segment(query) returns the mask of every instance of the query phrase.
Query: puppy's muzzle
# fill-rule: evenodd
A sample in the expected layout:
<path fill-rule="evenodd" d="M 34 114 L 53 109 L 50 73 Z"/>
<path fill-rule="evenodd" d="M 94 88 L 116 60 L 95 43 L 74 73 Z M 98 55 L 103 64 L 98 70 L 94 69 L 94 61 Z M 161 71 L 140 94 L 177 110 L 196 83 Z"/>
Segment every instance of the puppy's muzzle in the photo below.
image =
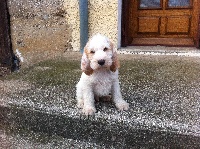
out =
<path fill-rule="evenodd" d="M 98 64 L 102 66 L 105 64 L 105 60 L 101 59 L 102 60 L 98 60 Z"/>

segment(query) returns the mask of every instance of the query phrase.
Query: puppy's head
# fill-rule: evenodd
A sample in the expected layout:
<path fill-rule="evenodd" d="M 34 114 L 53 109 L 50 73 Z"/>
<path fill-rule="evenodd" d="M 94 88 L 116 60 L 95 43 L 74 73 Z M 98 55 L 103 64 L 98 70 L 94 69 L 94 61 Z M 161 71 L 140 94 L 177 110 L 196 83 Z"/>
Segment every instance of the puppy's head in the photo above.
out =
<path fill-rule="evenodd" d="M 114 72 L 119 68 L 119 64 L 116 51 L 114 51 L 112 42 L 106 37 L 100 34 L 96 34 L 89 40 L 84 49 L 84 51 L 81 62 L 81 68 L 83 72 L 87 75 L 91 75 L 95 70 L 102 69 L 109 69 Z"/>

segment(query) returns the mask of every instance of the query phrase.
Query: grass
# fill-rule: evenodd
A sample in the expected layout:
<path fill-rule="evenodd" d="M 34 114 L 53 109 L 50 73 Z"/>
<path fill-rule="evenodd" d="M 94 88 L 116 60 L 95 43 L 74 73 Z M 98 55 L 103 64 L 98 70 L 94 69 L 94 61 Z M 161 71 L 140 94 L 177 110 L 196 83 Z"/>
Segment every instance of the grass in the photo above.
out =
<path fill-rule="evenodd" d="M 73 83 L 79 76 L 80 78 L 81 73 L 80 66 L 80 62 L 77 60 L 71 60 L 60 59 L 56 60 L 49 60 L 41 62 L 32 66 L 31 67 L 20 70 L 20 72 L 16 72 L 9 75 L 2 79 L 12 80 L 10 79 L 21 79 L 25 81 L 28 81 L 35 84 L 36 85 L 51 86 L 64 85 L 75 84 Z"/>
<path fill-rule="evenodd" d="M 170 83 L 172 86 L 178 83 L 185 84 L 190 84 L 199 80 L 200 76 L 199 71 L 200 73 L 200 64 L 196 62 L 192 61 L 185 61 L 182 59 L 177 59 L 175 58 L 171 60 L 163 60 L 162 58 L 158 59 L 152 58 L 153 59 L 137 58 L 130 60 L 126 60 L 121 61 L 120 74 L 120 81 L 124 83 L 128 82 L 129 83 L 135 84 L 135 86 L 141 86 L 147 84 L 151 84 L 157 82 Z M 54 60 L 47 60 L 34 65 L 28 68 L 22 69 L 18 72 L 13 73 L 1 79 L 5 79 L 9 80 L 14 79 L 21 79 L 33 83 L 37 85 L 51 86 L 62 85 L 68 85 L 73 84 L 78 81 L 81 74 L 80 64 L 80 60 L 69 60 L 62 58 Z"/>
<path fill-rule="evenodd" d="M 30 80 L 40 85 L 52 85 L 50 86 L 59 85 L 68 85 L 72 83 L 73 83 L 73 81 L 77 79 L 77 78 L 80 74 L 81 71 L 80 70 L 78 61 L 55 61 L 49 60 L 51 61 L 46 61 L 38 64 L 39 67 L 47 67 L 47 69 L 45 70 L 36 70 L 33 72 L 30 73 L 32 74 L 27 77 L 27 78 L 30 82 Z"/>
<path fill-rule="evenodd" d="M 169 82 L 173 83 L 181 82 L 187 84 L 189 84 L 195 81 L 199 80 L 200 76 L 199 71 L 200 73 L 200 64 L 196 62 L 190 61 L 190 62 L 179 59 L 175 59 L 170 61 L 168 60 L 165 61 L 161 60 L 159 61 L 142 59 L 138 59 L 133 61 L 129 61 L 125 60 L 126 61 L 121 62 L 120 74 L 122 81 L 131 82 L 141 82 L 145 83 L 160 82 Z"/>

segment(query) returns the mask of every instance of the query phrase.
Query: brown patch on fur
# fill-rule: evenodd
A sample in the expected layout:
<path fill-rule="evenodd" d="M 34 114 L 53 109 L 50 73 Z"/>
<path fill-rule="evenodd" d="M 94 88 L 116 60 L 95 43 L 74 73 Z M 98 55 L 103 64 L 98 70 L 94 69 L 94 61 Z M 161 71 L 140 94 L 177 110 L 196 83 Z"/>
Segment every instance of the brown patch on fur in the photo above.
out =
<path fill-rule="evenodd" d="M 113 60 L 111 67 L 110 65 L 110 69 L 113 73 L 114 72 L 120 67 L 120 64 L 118 58 L 117 53 L 118 52 L 114 51 L 113 47 L 114 48 L 113 44 L 111 41 L 110 44 L 111 48 L 113 52 L 112 62 Z"/>
<path fill-rule="evenodd" d="M 113 50 L 114 46 L 112 42 L 110 41 L 109 40 L 110 44 L 110 50 L 111 48 L 113 52 Z"/>
<path fill-rule="evenodd" d="M 92 74 L 94 70 L 89 66 L 88 68 L 87 66 L 85 70 L 81 70 L 87 75 L 91 75 Z"/>
<path fill-rule="evenodd" d="M 83 72 L 87 75 L 91 75 L 92 74 L 94 70 L 90 67 L 90 62 L 89 58 L 90 56 L 89 52 L 85 46 L 84 50 L 84 54 L 86 55 L 85 59 L 89 62 L 84 62 L 82 59 L 81 63 L 81 67 Z"/>
<path fill-rule="evenodd" d="M 91 53 L 90 49 L 89 51 L 85 46 L 84 51 L 89 61 L 90 60 L 91 60 L 93 55 L 95 54 Z"/>
<path fill-rule="evenodd" d="M 114 72 L 120 67 L 120 64 L 117 56 L 117 52 L 114 52 L 113 55 L 112 59 L 113 61 L 111 67 L 110 65 L 110 70 Z"/>

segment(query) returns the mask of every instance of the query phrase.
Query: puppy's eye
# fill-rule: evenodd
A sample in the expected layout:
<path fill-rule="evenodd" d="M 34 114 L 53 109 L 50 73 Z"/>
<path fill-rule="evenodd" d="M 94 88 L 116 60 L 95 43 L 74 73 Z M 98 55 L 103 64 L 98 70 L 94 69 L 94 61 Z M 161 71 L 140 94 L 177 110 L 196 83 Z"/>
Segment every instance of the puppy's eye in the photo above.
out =
<path fill-rule="evenodd" d="M 94 54 L 96 52 L 94 51 L 90 51 L 90 53 Z"/>
<path fill-rule="evenodd" d="M 105 47 L 103 50 L 104 52 L 108 50 L 109 49 Z"/>

